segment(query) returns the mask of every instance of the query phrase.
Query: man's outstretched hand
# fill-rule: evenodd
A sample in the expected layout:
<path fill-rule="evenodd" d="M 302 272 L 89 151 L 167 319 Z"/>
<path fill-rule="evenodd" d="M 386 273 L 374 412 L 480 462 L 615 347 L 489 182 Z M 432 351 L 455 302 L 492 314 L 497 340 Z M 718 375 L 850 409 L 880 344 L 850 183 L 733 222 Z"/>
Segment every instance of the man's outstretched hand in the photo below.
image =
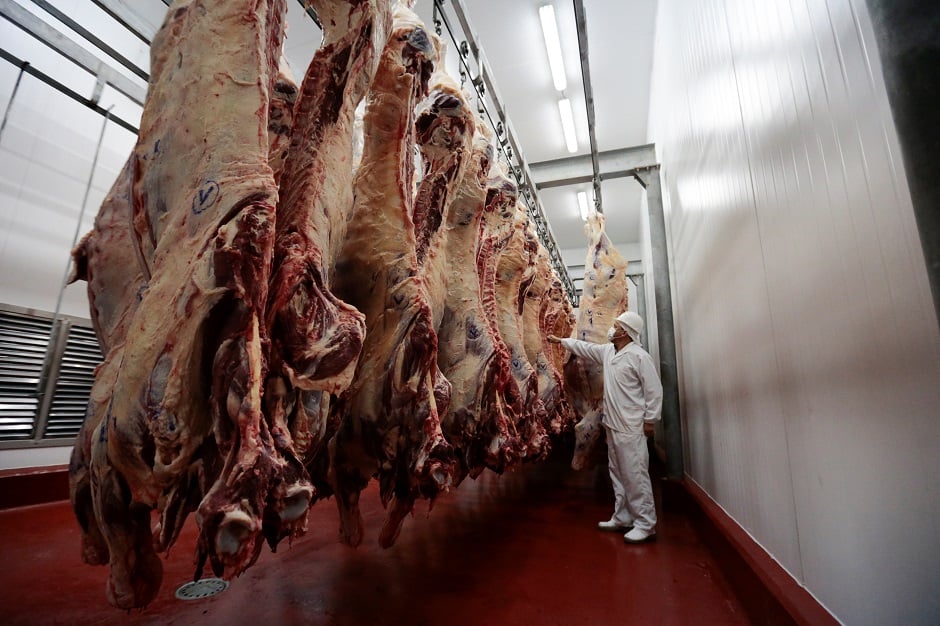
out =
<path fill-rule="evenodd" d="M 551 334 L 547 336 L 547 338 L 548 342 L 557 344 L 561 342 L 561 338 Z"/>

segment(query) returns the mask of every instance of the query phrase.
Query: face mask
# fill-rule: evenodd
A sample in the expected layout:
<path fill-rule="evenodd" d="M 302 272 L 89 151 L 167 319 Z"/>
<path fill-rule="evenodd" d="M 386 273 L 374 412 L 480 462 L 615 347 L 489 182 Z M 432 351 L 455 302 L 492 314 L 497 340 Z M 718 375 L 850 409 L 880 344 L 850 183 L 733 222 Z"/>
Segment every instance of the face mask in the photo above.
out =
<path fill-rule="evenodd" d="M 615 333 L 615 329 L 612 327 L 608 329 L 607 336 L 608 341 L 613 341 Z"/>

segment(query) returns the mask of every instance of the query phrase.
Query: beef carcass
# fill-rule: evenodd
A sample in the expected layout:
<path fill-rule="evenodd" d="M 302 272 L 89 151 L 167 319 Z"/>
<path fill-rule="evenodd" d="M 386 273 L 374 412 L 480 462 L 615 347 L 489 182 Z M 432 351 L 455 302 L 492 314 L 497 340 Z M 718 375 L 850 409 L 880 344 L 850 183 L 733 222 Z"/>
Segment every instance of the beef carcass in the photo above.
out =
<path fill-rule="evenodd" d="M 570 421 L 571 408 L 568 403 L 561 374 L 551 359 L 546 337 L 555 330 L 547 325 L 555 321 L 547 316 L 549 302 L 549 290 L 555 275 L 550 263 L 548 250 L 537 241 L 537 237 L 530 221 L 526 232 L 527 240 L 534 239 L 537 243 L 537 253 L 535 258 L 534 271 L 528 283 L 524 298 L 521 320 L 525 350 L 528 360 L 537 373 L 539 396 L 543 403 L 548 417 L 547 430 L 554 435 L 558 435 Z"/>
<path fill-rule="evenodd" d="M 391 26 L 391 15 L 388 0 L 319 0 L 313 4 L 324 26 L 324 40 L 307 70 L 294 111 L 294 122 L 280 183 L 273 270 L 267 313 L 267 324 L 271 338 L 270 369 L 266 387 L 265 408 L 279 444 L 305 460 L 319 497 L 329 495 L 327 443 L 335 431 L 335 421 L 329 421 L 330 394 L 341 394 L 349 385 L 358 360 L 365 331 L 364 315 L 337 297 L 331 291 L 333 269 L 352 207 L 353 117 L 373 78 Z"/>
<path fill-rule="evenodd" d="M 86 280 L 91 318 L 102 354 L 107 355 L 114 346 L 123 344 L 130 319 L 136 310 L 140 291 L 144 288 L 145 278 L 134 247 L 131 226 L 131 188 L 133 173 L 133 159 L 128 159 L 102 204 L 92 229 L 72 251 L 72 273 L 69 281 Z M 108 561 L 109 550 L 94 512 L 91 484 L 92 478 L 90 467 L 93 436 L 106 412 L 104 407 L 91 402 L 71 453 L 69 475 L 70 499 L 82 532 L 82 554 L 84 562 L 102 565 Z M 112 381 L 103 388 L 110 388 L 117 373 L 117 362 L 99 367 L 98 377 Z"/>
<path fill-rule="evenodd" d="M 551 280 L 540 308 L 540 324 L 543 331 L 543 349 L 564 396 L 566 412 L 561 416 L 563 420 L 561 427 L 561 431 L 567 431 L 575 424 L 576 416 L 568 400 L 568 393 L 564 385 L 564 364 L 568 353 L 560 344 L 550 343 L 546 338 L 549 334 L 561 337 L 569 337 L 575 324 L 572 308 L 560 279 L 553 270 Z"/>
<path fill-rule="evenodd" d="M 368 97 L 364 125 L 364 150 L 354 183 L 354 207 L 344 247 L 336 268 L 336 292 L 366 315 L 367 333 L 357 370 L 348 393 L 334 408 L 343 419 L 331 444 L 331 479 L 340 513 L 342 541 L 356 546 L 363 536 L 358 496 L 373 474 L 379 474 L 382 501 L 390 509 L 380 537 L 381 545 L 390 545 L 396 537 L 402 515 L 416 489 L 429 497 L 448 484 L 452 452 L 441 434 L 437 404 L 441 391 L 435 382 L 437 342 L 428 292 L 418 264 L 413 195 L 416 102 L 425 95 L 437 52 L 422 22 L 409 10 L 399 5 L 395 9 L 393 26 Z"/>
<path fill-rule="evenodd" d="M 270 99 L 268 125 L 268 162 L 273 172 L 276 184 L 280 181 L 280 177 L 287 155 L 290 142 L 293 123 L 293 112 L 298 93 L 298 87 L 286 59 L 281 55 L 278 74 Z"/>
<path fill-rule="evenodd" d="M 535 458 L 547 451 L 548 439 L 543 425 L 547 417 L 544 406 L 538 396 L 538 378 L 526 356 L 520 323 L 522 300 L 527 283 L 525 274 L 530 268 L 532 249 L 524 234 L 528 218 L 523 207 L 518 201 L 518 192 L 514 183 L 507 179 L 503 170 L 490 181 L 486 211 L 481 231 L 481 240 L 478 249 L 478 270 L 481 275 L 482 299 L 492 331 L 501 338 L 510 356 L 510 371 L 515 382 L 521 408 L 512 435 L 520 437 L 526 458 Z"/>
<path fill-rule="evenodd" d="M 91 487 L 94 512 L 108 549 L 111 569 L 108 585 L 108 600 L 123 609 L 148 604 L 159 587 L 161 574 L 150 526 L 150 510 L 158 507 L 163 515 L 156 540 L 158 549 L 169 548 L 187 515 L 211 486 L 200 507 L 200 554 L 213 560 L 214 569 L 238 573 L 253 560 L 263 509 L 283 504 L 265 500 L 284 463 L 274 452 L 260 411 L 261 355 L 261 320 L 273 237 L 273 215 L 276 190 L 267 158 L 268 108 L 282 34 L 283 1 L 234 2 L 209 6 L 180 0 L 173 5 L 151 48 L 151 82 L 133 162 L 132 208 L 135 242 L 149 279 L 128 327 L 125 342 L 112 346 L 95 380 L 90 407 L 99 426 L 91 432 Z"/>
<path fill-rule="evenodd" d="M 526 447 L 526 459 L 531 460 L 540 458 L 548 453 L 549 441 L 546 427 L 548 415 L 539 394 L 539 377 L 526 356 L 522 325 L 522 317 L 525 295 L 535 273 L 535 256 L 537 249 L 537 239 L 526 236 L 529 220 L 524 205 L 517 201 L 507 240 L 498 258 L 496 278 L 498 325 L 500 333 L 509 349 L 511 358 L 511 370 L 520 390 L 525 409 L 517 429 Z"/>
<path fill-rule="evenodd" d="M 130 156 L 101 206 L 93 229 L 85 235 L 72 252 L 73 270 L 69 282 L 86 280 L 91 317 L 102 354 L 107 355 L 112 347 L 123 342 L 126 336 L 127 325 L 136 309 L 149 275 L 149 268 L 152 258 L 143 259 L 132 226 L 132 207 L 131 188 L 134 176 L 134 157 Z M 107 546 L 97 526 L 92 504 L 89 466 L 91 451 L 92 437 L 106 411 L 92 402 L 80 429 L 70 462 L 70 498 L 83 533 L 83 557 L 86 562 L 97 564 L 108 562 Z M 270 164 L 277 179 L 282 160 L 277 156 L 283 152 L 283 144 L 289 136 L 296 87 L 283 57 L 279 74 L 271 99 L 268 128 Z M 102 379 L 110 378 L 112 382 L 98 387 L 99 392 L 112 386 L 119 360 L 111 360 L 111 372 L 101 372 Z"/>
<path fill-rule="evenodd" d="M 415 137 L 420 154 L 421 178 L 415 194 L 413 216 L 418 277 L 423 284 L 432 317 L 432 328 L 436 331 L 440 325 L 448 289 L 448 232 L 445 225 L 456 187 L 468 165 L 475 125 L 474 115 L 456 82 L 442 71 L 432 75 L 427 98 L 416 108 Z M 414 457 L 425 452 L 425 444 L 422 434 L 404 442 L 404 449 L 399 452 L 398 470 L 394 473 L 378 472 L 385 493 L 391 488 L 393 497 L 387 518 L 380 537 L 380 544 L 387 547 L 396 540 L 405 516 L 411 511 L 418 497 L 434 498 L 441 487 L 440 481 L 445 473 L 452 476 L 454 469 L 441 467 L 431 479 L 411 471 L 418 461 Z M 438 419 L 448 410 L 453 386 L 439 369 L 436 349 L 428 365 Z M 434 429 L 440 428 L 440 423 L 433 423 Z M 431 425 L 426 420 L 425 428 Z"/>
<path fill-rule="evenodd" d="M 602 343 L 607 341 L 607 332 L 617 316 L 627 308 L 626 270 L 627 262 L 614 247 L 605 233 L 603 215 L 597 214 L 589 217 L 584 229 L 589 242 L 585 265 L 584 285 L 580 303 L 575 337 L 584 341 Z M 580 469 L 592 466 L 601 452 L 600 448 L 603 410 L 603 374 L 601 365 L 571 356 L 564 368 L 564 372 L 570 401 L 580 420 L 575 427 L 576 443 L 572 464 L 573 469 Z"/>
<path fill-rule="evenodd" d="M 455 483 L 467 475 L 475 478 L 485 467 L 500 472 L 523 454 L 520 439 L 512 434 L 523 409 L 517 384 L 511 373 L 511 356 L 497 329 L 491 325 L 483 303 L 482 272 L 478 270 L 477 261 L 486 262 L 484 267 L 495 269 L 493 250 L 499 239 L 493 231 L 481 242 L 481 229 L 485 211 L 495 212 L 502 194 L 494 189 L 488 205 L 488 175 L 495 155 L 488 130 L 478 119 L 471 161 L 458 186 L 447 219 L 449 273 L 447 295 L 439 331 L 439 365 L 453 388 L 450 405 L 441 422 L 446 439 L 456 448 L 461 465 Z M 514 188 L 507 186 L 506 191 L 514 198 Z M 488 295 L 495 297 L 491 288 Z"/>

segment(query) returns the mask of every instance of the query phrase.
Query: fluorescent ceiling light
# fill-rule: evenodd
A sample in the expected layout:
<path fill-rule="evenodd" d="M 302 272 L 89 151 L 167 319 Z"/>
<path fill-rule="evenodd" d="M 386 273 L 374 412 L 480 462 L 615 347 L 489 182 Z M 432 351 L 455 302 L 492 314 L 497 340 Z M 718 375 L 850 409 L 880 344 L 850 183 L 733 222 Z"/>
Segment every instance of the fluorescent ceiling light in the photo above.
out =
<path fill-rule="evenodd" d="M 591 199 L 589 200 L 587 192 L 583 191 L 577 192 L 577 198 L 581 219 L 586 222 L 589 216 L 597 215 L 594 200 L 594 195 L 593 190 L 590 190 Z"/>
<path fill-rule="evenodd" d="M 572 109 L 570 101 L 566 98 L 562 98 L 558 102 L 559 109 L 566 146 L 569 153 L 575 153 L 578 149 L 578 145 Z"/>
<path fill-rule="evenodd" d="M 539 15 L 555 89 L 563 92 L 567 86 L 565 71 L 555 15 L 552 5 L 545 5 L 539 8 Z"/>

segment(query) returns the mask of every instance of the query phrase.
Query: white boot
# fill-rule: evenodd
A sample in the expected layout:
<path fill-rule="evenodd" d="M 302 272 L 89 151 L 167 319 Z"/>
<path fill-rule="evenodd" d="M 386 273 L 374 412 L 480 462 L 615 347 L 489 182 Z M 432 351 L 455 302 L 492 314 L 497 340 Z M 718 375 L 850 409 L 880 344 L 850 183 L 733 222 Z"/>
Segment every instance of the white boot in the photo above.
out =
<path fill-rule="evenodd" d="M 642 543 L 655 540 L 656 536 L 655 529 L 648 530 L 644 530 L 634 527 L 624 535 L 624 541 L 627 543 Z"/>
<path fill-rule="evenodd" d="M 633 522 L 622 524 L 612 519 L 611 520 L 599 522 L 597 526 L 600 530 L 607 531 L 624 532 L 633 528 Z"/>

